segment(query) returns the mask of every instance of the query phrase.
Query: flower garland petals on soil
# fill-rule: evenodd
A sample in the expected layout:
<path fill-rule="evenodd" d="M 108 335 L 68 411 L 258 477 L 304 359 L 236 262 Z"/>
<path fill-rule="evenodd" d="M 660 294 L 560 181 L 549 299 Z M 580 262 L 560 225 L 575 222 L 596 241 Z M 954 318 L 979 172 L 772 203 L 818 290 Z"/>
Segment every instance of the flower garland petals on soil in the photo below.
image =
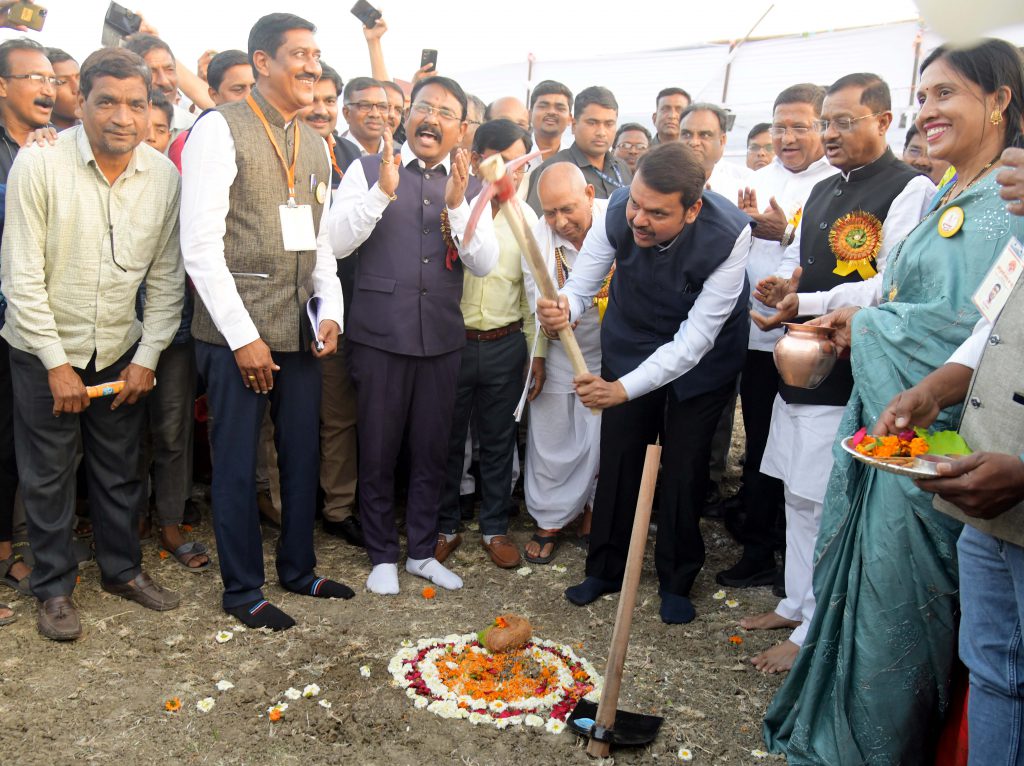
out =
<path fill-rule="evenodd" d="M 576 655 L 569 646 L 534 638 L 516 651 L 491 653 L 481 645 L 475 633 L 422 640 L 411 646 L 403 646 L 390 661 L 388 668 L 395 686 L 403 688 L 416 707 L 444 718 L 461 718 L 475 724 L 489 724 L 501 729 L 513 725 L 542 726 L 555 735 L 564 729 L 566 720 L 580 699 L 599 700 L 603 681 L 589 661 Z"/>

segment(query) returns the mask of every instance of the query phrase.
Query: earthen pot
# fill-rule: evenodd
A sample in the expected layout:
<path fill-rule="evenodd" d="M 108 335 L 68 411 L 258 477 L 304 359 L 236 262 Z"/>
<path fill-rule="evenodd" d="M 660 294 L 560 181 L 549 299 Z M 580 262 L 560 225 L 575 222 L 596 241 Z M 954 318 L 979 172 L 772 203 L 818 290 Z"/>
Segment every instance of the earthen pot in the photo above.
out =
<path fill-rule="evenodd" d="M 783 323 L 788 332 L 776 343 L 773 354 L 775 363 L 782 379 L 788 385 L 801 388 L 814 389 L 827 377 L 833 368 L 837 357 L 837 351 L 830 337 L 835 333 L 835 329 L 795 323 Z"/>

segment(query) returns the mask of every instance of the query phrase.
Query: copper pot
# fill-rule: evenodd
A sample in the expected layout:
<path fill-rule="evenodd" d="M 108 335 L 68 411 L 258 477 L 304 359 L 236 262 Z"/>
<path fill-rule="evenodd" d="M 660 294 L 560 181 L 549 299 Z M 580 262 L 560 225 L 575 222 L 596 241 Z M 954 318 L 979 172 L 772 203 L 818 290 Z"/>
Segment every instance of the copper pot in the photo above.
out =
<path fill-rule="evenodd" d="M 831 337 L 835 332 L 834 328 L 830 328 L 794 323 L 783 323 L 787 330 L 786 334 L 776 342 L 773 353 L 775 364 L 783 381 L 788 385 L 801 388 L 814 389 L 830 374 L 837 357 L 837 351 Z"/>

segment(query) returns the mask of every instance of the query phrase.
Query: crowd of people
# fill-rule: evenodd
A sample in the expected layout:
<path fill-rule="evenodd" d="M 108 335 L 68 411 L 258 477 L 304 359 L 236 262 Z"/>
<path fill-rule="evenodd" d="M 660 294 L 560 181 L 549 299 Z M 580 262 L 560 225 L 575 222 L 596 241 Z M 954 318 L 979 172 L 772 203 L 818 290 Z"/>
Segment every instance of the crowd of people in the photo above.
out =
<path fill-rule="evenodd" d="M 615 94 L 599 85 L 574 93 L 553 79 L 536 83 L 526 104 L 511 96 L 484 103 L 426 65 L 406 84 L 389 78 L 382 49 L 385 21 L 363 28 L 370 74 L 345 80 L 322 60 L 312 22 L 279 12 L 255 22 L 246 49 L 208 52 L 192 73 L 151 26 L 82 60 L 23 36 L 0 44 L 0 172 L 4 186 L 0 258 L 0 582 L 37 602 L 37 630 L 51 640 L 76 640 L 83 632 L 74 600 L 83 526 L 91 529 L 102 589 L 155 610 L 175 609 L 182 598 L 143 571 L 140 539 L 151 531 L 173 560 L 197 575 L 213 565 L 212 550 L 187 536 L 196 454 L 209 455 L 212 521 L 225 611 L 252 628 L 288 629 L 295 620 L 266 599 L 262 522 L 279 525 L 275 567 L 281 588 L 313 598 L 351 599 L 354 589 L 317 571 L 315 526 L 367 551 L 370 594 L 399 594 L 399 569 L 449 591 L 464 585 L 450 559 L 475 513 L 482 547 L 498 568 L 549 564 L 568 540 L 587 549 L 585 576 L 564 594 L 577 607 L 620 589 L 646 445 L 663 445 L 654 556 L 662 621 L 679 625 L 696 619 L 691 592 L 705 562 L 701 515 L 720 516 L 743 549 L 735 564 L 714 577 L 729 588 L 772 586 L 781 600 L 773 612 L 743 617 L 747 630 L 790 630 L 786 639 L 752 660 L 764 672 L 789 672 L 765 716 L 764 740 L 793 764 L 927 763 L 949 708 L 957 642 L 970 674 L 971 763 L 1022 763 L 1024 570 L 1019 521 L 1024 496 L 1024 396 L 1016 389 L 1024 344 L 1024 298 L 1015 286 L 1024 258 L 1024 66 L 1019 50 L 999 39 L 930 53 L 920 68 L 917 118 L 898 159 L 887 142 L 893 116 L 889 86 L 874 73 L 854 72 L 831 83 L 787 86 L 747 138 L 745 166 L 723 159 L 731 118 L 726 109 L 670 86 L 657 93 L 651 126 L 619 122 Z M 962 430 L 977 452 L 939 466 L 937 478 L 916 482 L 862 466 L 836 445 L 864 426 L 882 435 L 915 426 Z M 830 327 L 843 354 L 821 386 L 811 389 L 784 384 L 771 357 L 785 321 Z M 498 201 L 482 194 L 480 165 L 495 154 L 508 164 L 519 205 L 559 296 L 546 298 Z M 742 487 L 732 499 L 717 494 L 738 397 L 746 435 Z M 508 532 L 519 478 L 536 531 L 522 548 Z M 1009 280 L 996 310 L 975 294 L 995 276 Z M 16 508 L 23 508 L 28 544 L 14 551 Z M 559 339 L 574 333 L 581 360 Z M 3 605 L 0 625 L 17 618 Z"/>

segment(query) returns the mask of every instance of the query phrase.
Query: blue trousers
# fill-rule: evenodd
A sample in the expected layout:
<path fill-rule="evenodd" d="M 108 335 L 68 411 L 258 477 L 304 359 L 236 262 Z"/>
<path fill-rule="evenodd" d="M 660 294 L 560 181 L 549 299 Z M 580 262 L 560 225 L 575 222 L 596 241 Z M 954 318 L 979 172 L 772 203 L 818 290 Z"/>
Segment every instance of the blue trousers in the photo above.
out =
<path fill-rule="evenodd" d="M 231 349 L 196 340 L 196 357 L 200 374 L 205 380 L 210 409 L 213 476 L 211 489 L 214 526 L 224 591 L 222 603 L 225 609 L 245 605 L 263 598 L 264 572 L 262 537 L 256 500 L 255 479 L 260 428 L 267 404 L 274 422 L 282 498 L 282 518 L 276 566 L 280 585 L 291 590 L 303 590 L 313 580 L 316 561 L 313 546 L 314 519 L 319 467 L 320 366 L 310 352 L 273 353 L 274 362 L 282 368 L 274 376 L 274 388 L 265 396 L 245 387 Z"/>
<path fill-rule="evenodd" d="M 962 619 L 959 633 L 960 655 L 970 672 L 970 695 L 968 707 L 969 741 L 969 763 L 973 766 L 1024 766 L 1024 647 L 1022 643 L 1022 622 L 1024 618 L 1024 548 L 995 538 L 969 526 L 965 526 L 958 543 Z"/>

